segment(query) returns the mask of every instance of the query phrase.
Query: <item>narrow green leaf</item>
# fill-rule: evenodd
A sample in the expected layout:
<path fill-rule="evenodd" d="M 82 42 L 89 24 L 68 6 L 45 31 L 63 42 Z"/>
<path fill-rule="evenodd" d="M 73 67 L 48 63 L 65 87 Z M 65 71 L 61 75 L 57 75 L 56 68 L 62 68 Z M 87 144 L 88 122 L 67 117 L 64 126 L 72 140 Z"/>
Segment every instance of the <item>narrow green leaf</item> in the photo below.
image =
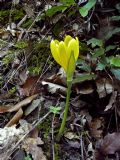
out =
<path fill-rule="evenodd" d="M 72 81 L 74 72 L 75 70 L 75 59 L 73 51 L 72 51 L 69 59 L 67 71 L 67 81 Z"/>
<path fill-rule="evenodd" d="M 120 27 L 116 27 L 115 29 L 111 30 L 108 32 L 107 33 L 105 36 L 105 40 L 108 40 L 109 39 L 114 35 L 120 32 Z"/>
<path fill-rule="evenodd" d="M 120 21 L 120 16 L 113 16 L 109 19 L 112 21 Z"/>
<path fill-rule="evenodd" d="M 82 17 L 86 17 L 88 14 L 89 10 L 93 7 L 94 7 L 95 3 L 96 5 L 96 0 L 89 0 L 87 4 L 80 8 L 79 11 Z"/>
<path fill-rule="evenodd" d="M 87 73 L 89 74 L 83 74 L 79 76 L 74 79 L 73 80 L 73 84 L 76 83 L 82 82 L 87 80 L 91 80 L 96 78 L 96 75 L 95 74 L 91 74 Z"/>
<path fill-rule="evenodd" d="M 52 17 L 50 16 L 52 16 L 56 13 L 61 11 L 65 11 L 63 10 L 67 9 L 67 6 L 62 5 L 60 6 L 54 6 L 46 11 L 46 16 Z"/>
<path fill-rule="evenodd" d="M 116 48 L 118 46 L 116 45 L 110 45 L 108 46 L 107 46 L 105 51 L 107 52 Z"/>
<path fill-rule="evenodd" d="M 75 3 L 75 1 L 73 0 L 60 0 L 61 3 L 69 5 L 74 5 Z"/>

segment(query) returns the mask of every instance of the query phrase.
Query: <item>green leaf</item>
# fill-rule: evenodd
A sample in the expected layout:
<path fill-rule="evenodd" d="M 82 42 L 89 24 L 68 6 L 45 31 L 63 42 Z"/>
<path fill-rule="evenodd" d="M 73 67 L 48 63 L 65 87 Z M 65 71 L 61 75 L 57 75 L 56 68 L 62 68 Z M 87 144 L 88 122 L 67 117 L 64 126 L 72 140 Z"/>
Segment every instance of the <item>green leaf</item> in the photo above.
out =
<path fill-rule="evenodd" d="M 110 64 L 115 66 L 116 67 L 120 67 L 120 56 L 115 56 L 117 57 L 112 57 L 110 60 Z"/>
<path fill-rule="evenodd" d="M 73 80 L 73 84 L 76 83 L 82 82 L 87 80 L 91 80 L 96 78 L 96 75 L 95 74 L 91 74 L 87 73 L 89 74 L 83 74 L 77 77 Z"/>
<path fill-rule="evenodd" d="M 50 107 L 50 112 L 55 114 L 59 114 L 61 109 L 61 107 L 51 106 Z"/>
<path fill-rule="evenodd" d="M 75 3 L 75 1 L 73 0 L 60 0 L 61 3 L 69 5 L 74 5 Z"/>
<path fill-rule="evenodd" d="M 103 55 L 105 51 L 104 52 L 104 48 L 99 48 L 95 50 L 93 55 L 92 58 L 98 58 L 98 57 Z"/>
<path fill-rule="evenodd" d="M 89 10 L 93 7 L 94 7 L 95 3 L 96 5 L 96 0 L 89 0 L 87 4 L 80 8 L 79 11 L 82 17 L 86 17 L 88 14 Z"/>
<path fill-rule="evenodd" d="M 116 79 L 120 80 L 120 69 L 111 69 L 111 71 L 114 75 Z"/>
<path fill-rule="evenodd" d="M 105 36 L 105 40 L 108 40 L 109 39 L 114 35 L 120 32 L 120 27 L 116 27 L 116 28 L 108 32 Z"/>
<path fill-rule="evenodd" d="M 108 46 L 107 46 L 105 51 L 107 52 L 116 48 L 118 46 L 116 45 L 110 45 Z"/>
<path fill-rule="evenodd" d="M 63 12 L 66 8 L 67 10 L 67 6 L 62 5 L 60 6 L 54 6 L 46 11 L 46 16 L 51 17 L 56 13 L 62 11 Z"/>
<path fill-rule="evenodd" d="M 105 69 L 106 65 L 102 63 L 99 62 L 97 65 L 96 70 L 100 70 L 101 71 Z"/>
<path fill-rule="evenodd" d="M 120 16 L 113 16 L 109 19 L 112 21 L 120 21 Z"/>
<path fill-rule="evenodd" d="M 32 160 L 30 156 L 28 155 L 23 159 L 26 160 Z"/>
<path fill-rule="evenodd" d="M 117 3 L 115 7 L 118 11 L 120 14 L 120 3 Z"/>
<path fill-rule="evenodd" d="M 85 62 L 86 61 L 82 59 L 78 59 L 77 63 L 77 67 L 87 72 L 91 72 L 91 68 L 90 65 Z"/>
<path fill-rule="evenodd" d="M 87 45 L 91 44 L 93 49 L 95 47 L 97 46 L 102 47 L 103 45 L 103 41 L 95 38 L 93 38 L 87 41 Z"/>

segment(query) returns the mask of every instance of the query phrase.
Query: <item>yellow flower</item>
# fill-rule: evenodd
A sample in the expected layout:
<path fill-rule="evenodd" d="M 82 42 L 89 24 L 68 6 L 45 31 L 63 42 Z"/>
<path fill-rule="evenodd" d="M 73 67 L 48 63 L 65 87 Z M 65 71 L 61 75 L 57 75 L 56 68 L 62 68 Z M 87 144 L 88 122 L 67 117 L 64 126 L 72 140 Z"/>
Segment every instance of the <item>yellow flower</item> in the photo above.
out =
<path fill-rule="evenodd" d="M 68 69 L 69 71 L 71 66 L 68 65 L 72 65 L 75 66 L 75 64 L 73 64 L 77 61 L 79 54 L 79 41 L 77 37 L 76 38 L 72 38 L 72 37 L 68 35 L 68 36 L 65 37 L 64 41 L 60 41 L 60 42 L 57 40 L 52 40 L 50 44 L 50 48 L 52 53 L 52 55 L 56 62 L 63 67 L 66 73 L 67 73 Z M 71 60 L 72 63 L 69 64 L 71 57 L 74 60 Z"/>

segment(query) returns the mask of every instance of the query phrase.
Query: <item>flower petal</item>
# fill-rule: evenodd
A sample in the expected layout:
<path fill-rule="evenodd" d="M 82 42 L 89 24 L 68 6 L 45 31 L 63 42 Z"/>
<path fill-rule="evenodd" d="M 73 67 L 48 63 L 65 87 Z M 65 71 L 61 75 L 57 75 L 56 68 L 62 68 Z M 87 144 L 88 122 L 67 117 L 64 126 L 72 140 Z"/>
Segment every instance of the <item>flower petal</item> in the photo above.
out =
<path fill-rule="evenodd" d="M 66 56 L 70 57 L 72 51 L 73 51 L 75 59 L 75 61 L 77 61 L 79 54 L 79 42 L 77 37 L 75 41 L 74 37 L 69 43 L 67 49 L 67 53 L 68 55 Z"/>
<path fill-rule="evenodd" d="M 61 59 L 58 47 L 59 47 L 58 44 L 57 45 L 53 39 L 50 44 L 50 47 L 52 55 L 56 62 L 61 65 Z"/>
<path fill-rule="evenodd" d="M 64 40 L 64 41 L 66 45 L 67 47 L 68 45 L 68 44 L 73 38 L 69 35 L 67 35 Z"/>
<path fill-rule="evenodd" d="M 67 71 L 67 61 L 68 63 L 67 57 L 68 59 L 66 51 L 67 49 L 65 44 L 62 40 L 59 44 L 59 50 L 61 61 L 61 66 L 65 69 L 63 70 Z"/>

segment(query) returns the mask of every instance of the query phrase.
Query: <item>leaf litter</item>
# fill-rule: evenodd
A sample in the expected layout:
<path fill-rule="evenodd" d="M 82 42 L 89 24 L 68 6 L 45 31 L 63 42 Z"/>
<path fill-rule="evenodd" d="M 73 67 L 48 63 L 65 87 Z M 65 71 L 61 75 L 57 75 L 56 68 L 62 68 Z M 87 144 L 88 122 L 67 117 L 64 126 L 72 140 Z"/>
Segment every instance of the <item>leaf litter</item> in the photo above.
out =
<path fill-rule="evenodd" d="M 10 2 L 0 1 L 0 8 L 7 10 L 12 5 L 13 9 L 18 7 L 23 8 L 24 15 L 14 16 L 12 12 L 7 15 L 7 19 L 4 17 L 0 27 L 0 40 L 1 44 L 0 55 L 0 83 L 1 87 L 0 104 L 0 159 L 3 160 L 11 159 L 18 160 L 15 154 L 22 160 L 29 156 L 33 160 L 56 159 L 54 158 L 62 159 L 103 160 L 113 155 L 112 159 L 120 159 L 120 145 L 119 141 L 120 137 L 119 132 L 119 117 L 120 113 L 119 108 L 120 99 L 119 86 L 119 80 L 115 81 L 119 76 L 118 69 L 113 68 L 114 72 L 109 73 L 109 69 L 108 64 L 103 64 L 100 60 L 105 61 L 104 57 L 100 58 L 96 53 L 95 56 L 89 56 L 87 52 L 96 47 L 94 51 L 99 47 L 103 47 L 103 40 L 105 43 L 106 47 L 113 46 L 111 50 L 106 50 L 106 55 L 110 54 L 109 59 L 112 54 L 114 49 L 117 48 L 117 56 L 119 53 L 119 41 L 117 40 L 119 36 L 119 27 L 115 27 L 115 23 L 109 22 L 109 17 L 116 14 L 115 9 L 119 12 L 118 4 L 115 1 L 110 3 L 101 1 L 97 2 L 95 7 L 85 20 L 78 12 L 75 12 L 76 16 L 74 17 L 73 13 L 76 5 L 82 7 L 80 3 L 86 4 L 87 2 L 74 2 L 73 6 L 66 1 L 64 8 L 61 13 L 62 0 L 60 3 L 48 1 L 36 1 L 32 3 L 32 1 L 23 2 L 17 1 Z M 54 36 L 61 40 L 66 34 L 68 34 L 79 37 L 81 41 L 87 43 L 88 45 L 92 44 L 91 48 L 85 48 L 81 49 L 81 56 L 84 60 L 84 63 L 88 68 L 77 66 L 75 75 L 77 78 L 74 82 L 72 89 L 69 114 L 64 135 L 60 143 L 56 142 L 55 137 L 59 127 L 60 121 L 62 120 L 66 94 L 66 76 L 62 69 L 58 72 L 58 67 L 52 60 L 44 62 L 43 57 L 39 57 L 35 62 L 30 60 L 34 54 L 37 58 L 41 54 L 43 55 L 50 50 L 43 51 L 40 46 L 35 47 L 38 41 L 45 41 L 46 47 Z M 30 43 L 29 47 L 20 46 L 15 42 L 23 40 L 29 39 Z M 41 64 L 45 65 L 39 66 L 36 61 L 42 58 Z M 115 6 L 114 10 L 109 9 L 109 8 L 113 2 Z M 29 67 L 31 64 L 33 68 L 31 76 Z M 10 15 L 12 19 L 10 24 L 7 20 Z M 115 43 L 111 42 L 111 36 L 113 40 L 116 35 Z M 42 68 L 42 76 L 38 74 L 41 68 Z M 80 75 L 82 75 L 84 80 L 80 81 Z M 16 90 L 10 90 L 14 85 Z M 97 69 L 97 62 L 101 62 Z M 91 57 L 97 58 L 95 62 Z M 100 71 L 101 67 L 106 69 Z M 26 121 L 25 125 L 20 123 Z M 11 60 L 9 54 L 13 56 Z M 104 9 L 100 7 L 104 5 Z M 86 45 L 81 43 L 81 46 Z M 48 12 L 50 15 L 47 17 Z M 88 79 L 85 78 L 86 74 Z M 37 47 L 40 49 L 37 51 Z"/>

